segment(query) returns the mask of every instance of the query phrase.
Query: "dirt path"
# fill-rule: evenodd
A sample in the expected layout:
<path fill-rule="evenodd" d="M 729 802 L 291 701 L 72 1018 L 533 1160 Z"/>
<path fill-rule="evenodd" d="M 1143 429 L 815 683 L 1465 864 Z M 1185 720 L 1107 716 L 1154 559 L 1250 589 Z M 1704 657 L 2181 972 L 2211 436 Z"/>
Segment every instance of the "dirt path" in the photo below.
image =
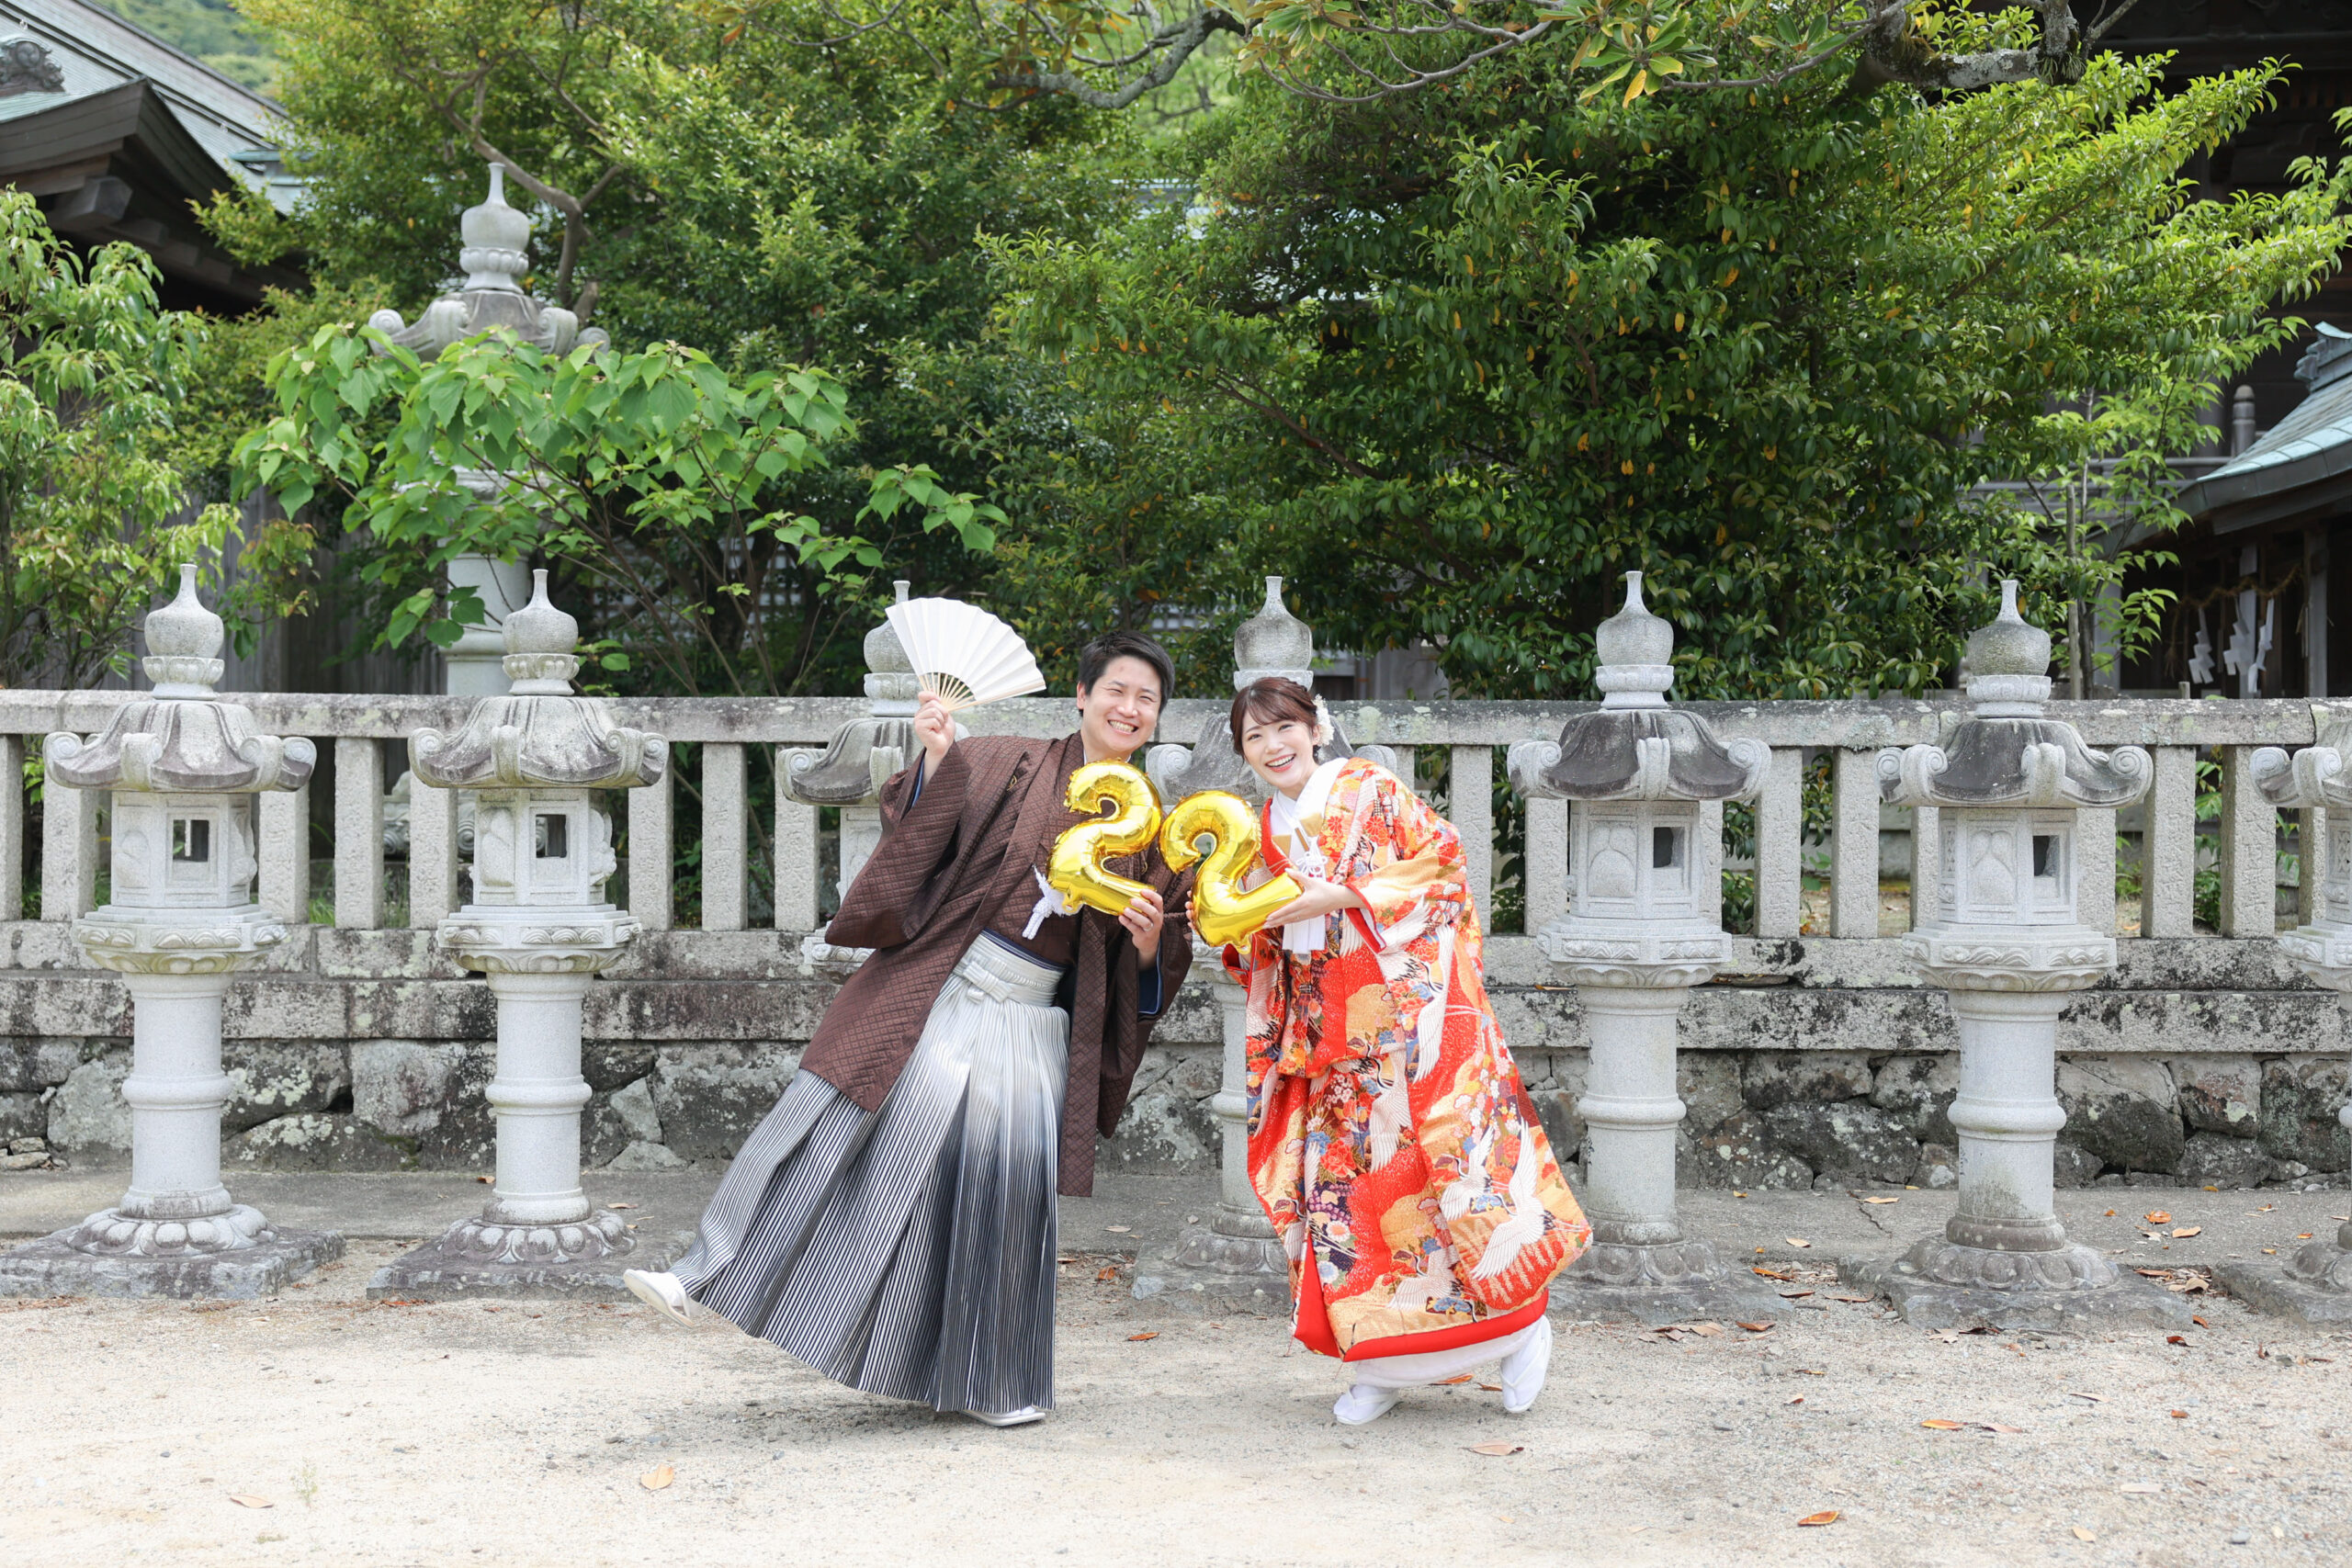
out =
<path fill-rule="evenodd" d="M 1589 1325 L 1561 1333 L 1550 1388 L 1531 1416 L 1510 1418 L 1476 1382 L 1419 1394 L 1368 1429 L 1332 1423 L 1333 1366 L 1290 1348 L 1280 1324 L 1142 1322 L 1097 1258 L 1067 1270 L 1057 1412 L 1044 1425 L 1003 1432 L 842 1390 L 722 1323 L 681 1331 L 632 1306 L 367 1305 L 360 1286 L 396 1245 L 365 1243 L 315 1285 L 270 1303 L 221 1306 L 104 1302 L 0 1303 L 0 1416 L 11 1505 L 0 1513 L 0 1554 L 14 1564 L 680 1564 L 1423 1562 L 1451 1558 L 1557 1562 L 2177 1565 L 2352 1562 L 2352 1340 L 2301 1335 L 2217 1301 L 2178 1346 L 2152 1332 L 2089 1340 L 1931 1336 L 1851 1303 L 1817 1270 L 1781 1285 L 1826 1306 L 1760 1335 L 1727 1324 L 1677 1338 Z"/>

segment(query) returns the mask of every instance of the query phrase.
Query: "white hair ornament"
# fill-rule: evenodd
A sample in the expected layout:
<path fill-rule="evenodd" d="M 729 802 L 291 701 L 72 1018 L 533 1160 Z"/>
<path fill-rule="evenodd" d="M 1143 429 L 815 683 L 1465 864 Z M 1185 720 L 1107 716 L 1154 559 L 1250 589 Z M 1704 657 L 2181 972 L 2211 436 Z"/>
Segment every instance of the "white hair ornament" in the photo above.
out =
<path fill-rule="evenodd" d="M 1313 735 L 1315 745 L 1319 749 L 1331 743 L 1336 731 L 1323 698 L 1319 694 L 1314 699 L 1315 726 Z"/>

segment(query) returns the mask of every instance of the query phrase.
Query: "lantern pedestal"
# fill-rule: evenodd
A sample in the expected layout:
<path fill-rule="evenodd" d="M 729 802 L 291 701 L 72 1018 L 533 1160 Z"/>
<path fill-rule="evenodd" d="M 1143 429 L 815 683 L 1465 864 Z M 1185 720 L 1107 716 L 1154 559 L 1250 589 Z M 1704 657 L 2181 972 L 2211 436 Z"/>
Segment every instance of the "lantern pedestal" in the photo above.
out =
<path fill-rule="evenodd" d="M 249 1300 L 277 1294 L 290 1281 L 343 1255 L 344 1240 L 338 1235 L 274 1226 L 256 1209 L 234 1202 L 220 1179 L 219 1120 L 232 1085 L 221 1070 L 220 1003 L 232 978 L 226 970 L 204 974 L 127 972 L 122 977 L 133 1001 L 133 1067 L 122 1089 L 132 1113 L 133 1170 L 130 1188 L 118 1204 L 43 1239 L 0 1256 L 0 1294 Z M 246 932 L 266 931 L 268 942 L 283 940 L 283 928 L 256 910 L 244 912 Z M 83 923 L 103 921 L 114 911 L 101 908 Z"/>
<path fill-rule="evenodd" d="M 681 1250 L 675 1237 L 639 1239 L 618 1213 L 591 1206 L 581 1185 L 580 1122 L 592 1090 L 581 1072 L 582 1002 L 594 976 L 617 960 L 637 922 L 626 912 L 608 905 L 573 909 L 493 909 L 469 905 L 437 932 L 443 950 L 467 967 L 482 970 L 498 1009 L 497 1066 L 485 1094 L 497 1121 L 495 1186 L 482 1213 L 457 1224 L 441 1236 L 378 1270 L 368 1285 L 368 1299 L 447 1300 L 485 1295 L 519 1299 L 621 1299 L 624 1269 L 662 1269 Z"/>
<path fill-rule="evenodd" d="M 1138 1268 L 1131 1294 L 1186 1315 L 1212 1316 L 1240 1313 L 1287 1316 L 1293 1308 L 1288 1260 L 1249 1179 L 1247 1143 L 1246 991 L 1224 976 L 1220 957 L 1195 941 L 1194 968 L 1218 976 L 1211 982 L 1222 1013 L 1224 1048 L 1220 1089 L 1210 1103 L 1222 1137 L 1219 1194 L 1205 1224 L 1188 1226 L 1175 1246 L 1160 1258 Z"/>
<path fill-rule="evenodd" d="M 2256 1311 L 2293 1321 L 2310 1329 L 2338 1332 L 2352 1328 L 2352 1223 L 2346 1223 L 2332 1238 L 2319 1237 L 2304 1244 L 2283 1264 L 2267 1260 L 2232 1260 L 2217 1266 L 2213 1272 L 2230 1292 Z M 2352 1106 L 2339 1116 L 2347 1127 L 2352 1127 Z"/>
<path fill-rule="evenodd" d="M 1785 1315 L 1785 1303 L 1742 1265 L 1726 1265 L 1710 1241 L 1684 1235 L 1676 1203 L 1677 1131 L 1687 1110 L 1676 1092 L 1677 1019 L 1691 986 L 1709 978 L 1728 947 L 1719 929 L 1701 927 L 1668 936 L 1613 934 L 1599 923 L 1570 919 L 1542 934 L 1561 976 L 1576 984 L 1591 1046 L 1588 1088 L 1577 1107 L 1587 1129 L 1580 1200 L 1594 1230 L 1590 1247 L 1552 1284 L 1552 1312 L 1570 1319 L 1630 1320 L 1651 1325 L 1702 1319 L 1763 1320 Z M 1626 983 L 1628 976 L 1662 983 Z"/>
<path fill-rule="evenodd" d="M 2144 1281 L 2089 1247 L 2070 1242 L 2055 1213 L 2052 1181 L 2054 1140 L 2066 1117 L 2054 1094 L 2056 1027 L 2070 991 L 2091 983 L 2111 964 L 2111 940 L 2086 929 L 2033 935 L 2085 966 L 2072 971 L 2048 970 L 2029 977 L 2051 988 L 2035 990 L 1950 990 L 1950 1001 L 1961 1043 L 1961 1087 L 1950 1114 L 1959 1138 L 1958 1210 L 1940 1237 L 1924 1238 L 1896 1258 L 1839 1259 L 1840 1279 L 1883 1293 L 1905 1320 L 1936 1329 L 1982 1322 L 2003 1330 L 2077 1330 L 2088 1327 L 2185 1327 L 2191 1312 L 2183 1297 Z M 1954 962 L 2018 945 L 2016 932 L 1954 933 L 1949 928 L 1928 939 L 1916 932 L 1905 943 L 1916 961 L 1928 953 Z M 1922 961 L 1923 976 L 1950 986 L 1962 976 Z"/>

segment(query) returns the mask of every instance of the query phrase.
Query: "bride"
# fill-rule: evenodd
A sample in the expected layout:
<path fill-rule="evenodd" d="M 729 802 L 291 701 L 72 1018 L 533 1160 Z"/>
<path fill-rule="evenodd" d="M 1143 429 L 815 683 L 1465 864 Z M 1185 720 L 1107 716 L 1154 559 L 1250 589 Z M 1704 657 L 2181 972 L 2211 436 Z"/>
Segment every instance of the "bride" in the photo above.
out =
<path fill-rule="evenodd" d="M 1269 871 L 1292 874 L 1305 890 L 1242 946 L 1225 949 L 1227 969 L 1247 990 L 1250 1179 L 1290 1258 L 1296 1309 L 1295 1337 L 1346 1364 L 1352 1384 L 1333 1408 L 1339 1421 L 1360 1426 L 1393 1408 L 1404 1389 L 1449 1380 L 1499 1358 L 1506 1411 L 1526 1411 L 1542 1389 L 1549 1360 L 1548 1281 L 1584 1250 L 1590 1233 L 1526 1097 L 1484 987 L 1480 935 L 1458 832 L 1392 773 L 1358 758 L 1315 761 L 1331 731 L 1317 698 L 1278 676 L 1254 682 L 1236 696 L 1230 718 L 1236 750 L 1270 789 L 1261 849 Z"/>

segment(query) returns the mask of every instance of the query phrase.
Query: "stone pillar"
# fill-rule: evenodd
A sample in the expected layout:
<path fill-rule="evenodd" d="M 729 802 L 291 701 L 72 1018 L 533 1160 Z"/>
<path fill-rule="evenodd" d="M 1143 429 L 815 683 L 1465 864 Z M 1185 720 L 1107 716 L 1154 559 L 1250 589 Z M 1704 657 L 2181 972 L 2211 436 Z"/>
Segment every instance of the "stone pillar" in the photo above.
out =
<path fill-rule="evenodd" d="M 2318 879 L 2309 920 L 2278 939 L 2280 949 L 2314 983 L 2337 991 L 2344 1010 L 2352 1014 L 2352 774 L 2346 770 L 2352 755 L 2352 718 L 2323 709 L 2316 744 L 2291 756 L 2277 747 L 2262 749 L 2250 760 L 2256 786 L 2273 806 L 2304 810 L 2306 822 L 2319 817 L 2324 841 L 2304 845 L 2303 877 Z M 2256 1310 L 2290 1319 L 2312 1329 L 2342 1331 L 2352 1326 L 2352 1222 L 2346 1222 L 2332 1235 L 2317 1235 L 2297 1247 L 2283 1263 L 2265 1258 L 2226 1260 L 2214 1272 L 2232 1292 Z M 2352 1136 L 2352 1102 L 2339 1111 L 2339 1121 Z"/>
<path fill-rule="evenodd" d="M 578 623 L 547 602 L 545 571 L 536 572 L 532 600 L 503 621 L 505 694 L 481 699 L 455 735 L 420 729 L 410 740 L 412 772 L 421 783 L 474 796 L 473 900 L 438 925 L 436 942 L 459 966 L 484 974 L 498 1008 L 496 1073 L 485 1094 L 497 1118 L 497 1175 L 485 1210 L 377 1272 L 368 1286 L 370 1299 L 448 1299 L 481 1294 L 530 1298 L 619 1297 L 624 1267 L 663 1268 L 670 1259 L 666 1245 L 633 1237 L 618 1213 L 592 1207 L 581 1184 L 580 1116 L 591 1095 L 581 1070 L 582 1004 L 594 977 L 616 962 L 639 929 L 636 919 L 603 898 L 604 883 L 616 868 L 609 818 L 592 800 L 591 790 L 640 788 L 663 777 L 668 752 L 662 738 L 613 726 L 604 702 L 573 694 Z"/>
<path fill-rule="evenodd" d="M 1195 940 L 1193 974 L 1206 977 L 1222 1019 L 1223 1058 L 1219 1090 L 1210 1101 L 1221 1141 L 1219 1192 L 1205 1223 L 1189 1226 L 1165 1256 L 1139 1263 L 1132 1294 L 1204 1316 L 1236 1311 L 1288 1313 L 1290 1304 L 1288 1261 L 1250 1180 L 1247 1154 L 1246 993 L 1226 975 L 1219 954 Z M 1175 802 L 1205 789 L 1226 790 L 1256 803 L 1265 797 L 1262 785 L 1232 748 L 1227 714 L 1212 716 L 1193 746 L 1153 745 L 1146 756 L 1147 770 L 1163 801 Z M 1236 630 L 1234 688 L 1237 692 L 1258 679 L 1278 675 L 1313 690 L 1315 652 L 1310 628 L 1289 613 L 1282 599 L 1282 579 L 1269 576 L 1261 610 Z M 1395 771 L 1398 758 L 1385 746 L 1351 747 L 1345 734 L 1336 732 L 1330 743 L 1317 751 L 1318 761 L 1343 755 L 1363 756 Z"/>
<path fill-rule="evenodd" d="M 122 1201 L 70 1228 L 0 1256 L 0 1293 L 251 1298 L 267 1295 L 344 1250 L 340 1235 L 274 1227 L 257 1210 L 233 1202 L 220 1178 L 220 1117 L 232 1086 L 222 1070 L 221 1003 L 235 973 L 251 970 L 287 936 L 281 917 L 254 903 L 255 793 L 300 789 L 316 762 L 311 741 L 257 734 L 249 710 L 217 697 L 224 626 L 197 597 L 194 566 L 185 567 L 177 599 L 145 619 L 151 694 L 120 708 L 107 731 L 85 743 L 69 733 L 50 736 L 46 750 L 50 779 L 74 791 L 112 791 L 112 893 L 109 902 L 74 921 L 74 935 L 94 964 L 120 975 L 133 1004 L 133 1066 L 122 1088 L 132 1122 L 132 1176 Z"/>
<path fill-rule="evenodd" d="M 1582 1203 L 1594 1227 L 1593 1246 L 1552 1284 L 1554 1310 L 1574 1316 L 1662 1323 L 1695 1318 L 1766 1319 L 1781 1314 L 1781 1299 L 1679 1226 L 1675 1190 L 1677 1130 L 1686 1109 L 1676 1094 L 1677 1016 L 1690 988 L 1708 980 L 1730 953 L 1720 922 L 1720 857 L 1701 840 L 1721 819 L 1708 805 L 1753 795 L 1763 786 L 1771 758 L 1756 741 L 1721 742 L 1704 722 L 1671 706 L 1673 627 L 1645 609 L 1639 572 L 1628 572 L 1625 607 L 1596 631 L 1601 708 L 1569 719 L 1557 742 L 1520 742 L 1510 749 L 1510 777 L 1523 796 L 1570 801 L 1571 874 L 1569 913 L 1536 934 L 1559 978 L 1577 987 L 1591 1049 L 1588 1086 L 1577 1110 L 1587 1127 Z"/>
<path fill-rule="evenodd" d="M 1970 637 L 1966 660 L 1973 714 L 1948 729 L 1943 743 L 1882 751 L 1877 765 L 1883 799 L 1939 811 L 1936 913 L 1904 938 L 1904 953 L 1926 981 L 1947 989 L 1961 1043 L 1961 1089 L 1949 1112 L 1959 1137 L 1958 1211 L 1943 1231 L 1890 1259 L 1839 1259 L 1840 1276 L 1884 1293 L 1905 1319 L 1936 1327 L 1979 1322 L 2002 1329 L 2074 1329 L 2098 1325 L 2186 1325 L 2190 1313 L 2178 1295 L 2147 1285 L 2089 1247 L 2069 1243 L 2052 1200 L 2053 1141 L 2065 1118 L 2053 1092 L 2057 1022 L 2071 993 L 2093 985 L 2115 964 L 2115 940 L 2081 920 L 2083 809 L 2104 814 L 2140 798 L 2154 772 L 2148 753 L 2133 747 L 2094 752 L 2070 724 L 2045 716 L 2051 638 L 2018 616 L 2015 581 L 2004 582 L 2000 616 Z"/>

